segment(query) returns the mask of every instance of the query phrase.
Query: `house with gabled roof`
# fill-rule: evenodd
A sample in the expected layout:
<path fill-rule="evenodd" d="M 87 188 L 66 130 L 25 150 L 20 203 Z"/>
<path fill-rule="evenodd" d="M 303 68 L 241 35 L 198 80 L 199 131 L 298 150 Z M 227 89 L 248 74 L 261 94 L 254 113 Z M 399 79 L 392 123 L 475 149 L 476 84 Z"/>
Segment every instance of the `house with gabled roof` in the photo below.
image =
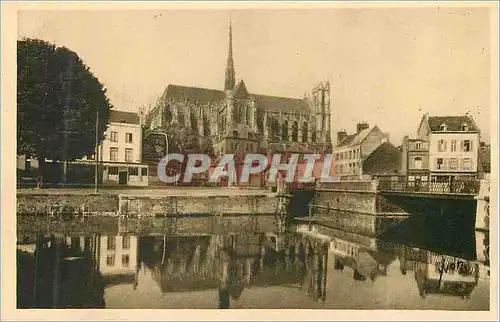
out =
<path fill-rule="evenodd" d="M 469 114 L 456 116 L 430 116 L 426 113 L 422 118 L 417 133 L 417 137 L 428 142 L 429 159 L 429 169 L 431 182 L 449 182 L 452 180 L 465 180 L 477 178 L 479 156 L 480 136 L 480 131 L 473 118 Z"/>
<path fill-rule="evenodd" d="M 334 173 L 339 176 L 344 180 L 358 180 L 362 179 L 364 175 L 367 175 L 367 168 L 363 166 L 368 157 L 384 143 L 388 141 L 388 134 L 382 131 L 377 125 L 370 127 L 368 123 L 363 122 L 357 124 L 357 131 L 349 136 L 345 130 L 337 132 L 337 144 L 333 147 L 334 161 Z M 372 171 L 368 171 L 370 175 L 373 175 Z M 399 169 L 399 166 L 394 167 Z"/>

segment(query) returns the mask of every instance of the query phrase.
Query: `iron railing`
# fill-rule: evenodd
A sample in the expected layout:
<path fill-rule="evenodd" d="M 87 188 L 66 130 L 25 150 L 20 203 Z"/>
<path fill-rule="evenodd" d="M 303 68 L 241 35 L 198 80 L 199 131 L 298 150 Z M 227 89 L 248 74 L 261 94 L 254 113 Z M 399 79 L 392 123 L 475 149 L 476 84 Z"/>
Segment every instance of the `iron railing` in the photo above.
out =
<path fill-rule="evenodd" d="M 453 180 L 445 182 L 432 182 L 426 181 L 416 182 L 386 179 L 382 180 L 379 179 L 377 191 L 404 192 L 414 192 L 438 194 L 477 194 L 479 191 L 480 184 L 479 180 Z"/>

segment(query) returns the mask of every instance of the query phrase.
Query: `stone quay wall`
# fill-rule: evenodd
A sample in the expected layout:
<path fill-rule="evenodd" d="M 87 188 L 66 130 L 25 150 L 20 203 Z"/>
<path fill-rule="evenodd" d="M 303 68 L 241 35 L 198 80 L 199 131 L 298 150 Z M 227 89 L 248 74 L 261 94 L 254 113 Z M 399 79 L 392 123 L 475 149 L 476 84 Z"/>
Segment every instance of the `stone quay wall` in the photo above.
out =
<path fill-rule="evenodd" d="M 271 195 L 267 194 L 259 195 L 253 194 L 251 195 L 246 195 L 226 196 L 222 195 L 212 196 L 197 196 L 193 195 L 177 196 L 143 196 L 137 197 L 125 195 L 120 195 L 119 206 L 119 214 L 124 215 L 145 215 L 160 216 L 179 215 L 202 214 L 218 214 L 222 215 L 227 214 L 231 215 L 240 214 L 274 214 L 277 212 L 279 199 L 277 195 Z"/>
<path fill-rule="evenodd" d="M 229 196 L 224 194 L 208 195 L 185 194 L 181 195 L 154 196 L 142 195 L 135 196 L 131 195 L 105 194 L 77 194 L 17 193 L 17 215 L 109 215 L 154 216 L 188 215 L 201 214 L 228 215 L 251 214 L 276 214 L 286 208 L 289 198 L 274 194 L 241 194 Z"/>
<path fill-rule="evenodd" d="M 107 215 L 114 215 L 118 213 L 119 198 L 117 195 L 79 194 L 67 194 L 17 193 L 17 214 L 26 215 L 42 215 L 65 214 L 84 214 Z"/>

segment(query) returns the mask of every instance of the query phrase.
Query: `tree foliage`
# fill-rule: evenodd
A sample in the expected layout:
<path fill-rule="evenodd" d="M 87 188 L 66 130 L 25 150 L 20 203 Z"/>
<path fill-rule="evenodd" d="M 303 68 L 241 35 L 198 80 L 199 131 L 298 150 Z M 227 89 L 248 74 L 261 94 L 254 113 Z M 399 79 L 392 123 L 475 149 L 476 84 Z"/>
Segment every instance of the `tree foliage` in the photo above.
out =
<path fill-rule="evenodd" d="M 46 157 L 55 160 L 72 160 L 91 154 L 95 151 L 96 116 L 98 110 L 99 116 L 99 124 L 98 128 L 99 142 L 103 139 L 108 124 L 110 104 L 104 87 L 83 62 L 76 53 L 64 47 L 57 47 L 44 41 L 36 39 L 24 39 L 17 42 L 17 56 L 17 153 L 29 156 L 35 156 L 43 163 Z"/>

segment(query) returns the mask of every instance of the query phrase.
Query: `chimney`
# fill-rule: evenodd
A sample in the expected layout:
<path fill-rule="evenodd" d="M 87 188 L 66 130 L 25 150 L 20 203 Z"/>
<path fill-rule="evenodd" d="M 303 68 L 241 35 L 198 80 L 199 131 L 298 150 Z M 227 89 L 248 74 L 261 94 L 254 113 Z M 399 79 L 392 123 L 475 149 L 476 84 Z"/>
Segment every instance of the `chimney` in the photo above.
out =
<path fill-rule="evenodd" d="M 365 122 L 362 122 L 357 124 L 357 133 L 359 134 L 361 131 L 369 128 L 369 124 Z"/>
<path fill-rule="evenodd" d="M 337 132 L 337 144 L 338 144 L 347 137 L 347 132 L 344 130 L 340 130 L 342 131 Z"/>

